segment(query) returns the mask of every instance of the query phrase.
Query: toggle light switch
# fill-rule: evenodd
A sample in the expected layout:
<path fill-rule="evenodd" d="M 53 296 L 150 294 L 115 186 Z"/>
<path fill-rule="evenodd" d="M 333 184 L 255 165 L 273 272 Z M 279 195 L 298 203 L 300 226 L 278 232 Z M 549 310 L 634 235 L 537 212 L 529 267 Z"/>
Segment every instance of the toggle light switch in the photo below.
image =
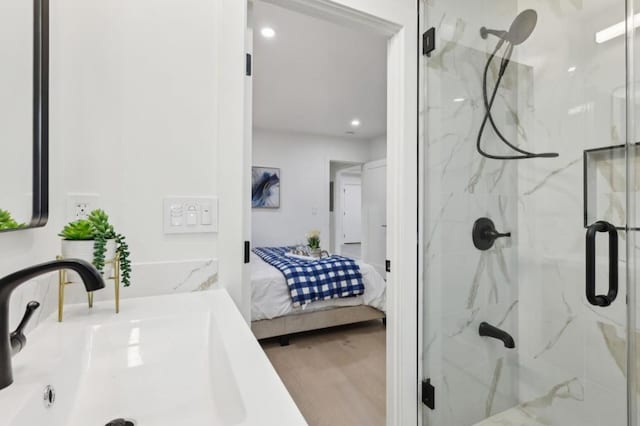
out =
<path fill-rule="evenodd" d="M 188 205 L 186 211 L 187 209 L 186 216 L 186 224 L 189 226 L 193 226 L 197 225 L 198 220 L 197 219 L 197 206 L 195 205 Z"/>
<path fill-rule="evenodd" d="M 171 226 L 175 227 L 182 226 L 183 224 L 183 209 L 181 204 L 172 204 L 170 208 L 170 220 Z"/>
<path fill-rule="evenodd" d="M 202 204 L 201 209 L 201 224 L 204 225 L 211 225 L 212 223 L 212 218 L 211 205 L 209 204 Z"/>

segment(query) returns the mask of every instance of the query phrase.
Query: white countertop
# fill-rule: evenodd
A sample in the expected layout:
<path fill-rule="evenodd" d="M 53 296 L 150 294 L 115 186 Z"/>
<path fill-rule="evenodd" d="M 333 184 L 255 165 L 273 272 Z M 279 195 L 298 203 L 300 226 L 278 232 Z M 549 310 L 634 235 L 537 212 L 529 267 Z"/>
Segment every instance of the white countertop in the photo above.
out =
<path fill-rule="evenodd" d="M 27 336 L 28 344 L 23 352 L 14 357 L 14 384 L 0 391 L 1 425 L 21 426 L 46 425 L 52 426 L 99 425 L 120 417 L 137 420 L 137 426 L 190 425 L 306 425 L 304 419 L 225 289 L 208 291 L 122 300 L 120 314 L 114 314 L 113 302 L 97 302 L 91 310 L 85 304 L 66 306 L 64 322 L 59 324 L 54 314 Z M 42 398 L 44 386 L 52 384 L 56 391 L 56 402 L 51 408 L 45 408 Z"/>

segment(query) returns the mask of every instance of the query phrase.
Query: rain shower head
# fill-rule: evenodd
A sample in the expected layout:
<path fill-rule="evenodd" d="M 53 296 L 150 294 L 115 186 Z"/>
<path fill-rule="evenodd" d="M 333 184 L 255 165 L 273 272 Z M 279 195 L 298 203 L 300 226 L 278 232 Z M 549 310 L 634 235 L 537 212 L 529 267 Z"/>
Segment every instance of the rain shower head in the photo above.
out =
<path fill-rule="evenodd" d="M 477 150 L 483 157 L 500 160 L 514 160 L 536 158 L 551 158 L 558 157 L 558 153 L 535 153 L 527 151 L 510 142 L 500 131 L 494 121 L 491 111 L 499 88 L 515 47 L 521 44 L 530 37 L 537 24 L 537 12 L 532 9 L 527 9 L 518 14 L 510 26 L 508 31 L 483 28 L 480 29 L 480 34 L 483 39 L 487 38 L 490 34 L 500 39 L 490 55 L 484 68 L 482 85 L 485 114 L 477 136 L 476 143 Z M 500 140 L 510 148 L 518 153 L 517 155 L 496 155 L 485 152 L 481 146 L 482 136 L 487 123 L 489 123 Z M 487 75 L 492 61 L 506 41 L 507 47 L 503 54 L 496 83 L 490 97 L 487 90 Z"/>
<path fill-rule="evenodd" d="M 518 14 L 512 23 L 508 31 L 488 29 L 485 27 L 480 28 L 481 38 L 486 39 L 490 33 L 491 34 L 509 43 L 514 46 L 521 44 L 531 35 L 537 23 L 537 12 L 532 9 L 527 9 Z"/>

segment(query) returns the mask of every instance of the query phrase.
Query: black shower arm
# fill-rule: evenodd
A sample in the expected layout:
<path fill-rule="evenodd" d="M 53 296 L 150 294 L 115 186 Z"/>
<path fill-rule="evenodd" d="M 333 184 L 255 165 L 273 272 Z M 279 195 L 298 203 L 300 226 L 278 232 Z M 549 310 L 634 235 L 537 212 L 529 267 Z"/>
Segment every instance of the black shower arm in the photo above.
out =
<path fill-rule="evenodd" d="M 491 114 L 491 108 L 494 102 L 503 76 L 510 59 L 513 48 L 510 42 L 507 53 L 503 59 L 499 75 L 490 100 L 487 99 L 487 90 L 486 86 L 488 70 L 492 61 L 504 42 L 502 38 L 488 59 L 483 72 L 483 100 L 486 112 L 478 136 L 477 145 L 477 149 L 480 154 L 487 158 L 494 159 L 512 160 L 534 158 L 553 158 L 559 155 L 556 153 L 543 153 L 537 154 L 523 150 L 510 143 L 499 130 L 496 125 Z M 481 138 L 488 118 L 492 127 L 498 137 L 508 146 L 523 155 L 510 156 L 496 155 L 489 154 L 483 151 L 481 147 Z"/>

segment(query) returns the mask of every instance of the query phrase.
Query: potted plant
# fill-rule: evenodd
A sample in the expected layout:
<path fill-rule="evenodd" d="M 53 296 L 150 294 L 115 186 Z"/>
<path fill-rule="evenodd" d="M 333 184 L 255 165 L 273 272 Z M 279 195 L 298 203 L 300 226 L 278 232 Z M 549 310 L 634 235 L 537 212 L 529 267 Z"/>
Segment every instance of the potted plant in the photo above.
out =
<path fill-rule="evenodd" d="M 113 264 L 105 265 L 105 261 L 109 261 L 115 258 L 117 252 L 120 262 L 121 281 L 124 287 L 130 286 L 131 263 L 129 251 L 125 236 L 116 232 L 109 222 L 109 216 L 102 210 L 98 209 L 91 212 L 88 218 L 74 221 L 67 224 L 59 234 L 63 239 L 61 245 L 62 257 L 67 258 L 75 258 L 85 260 L 93 264 L 104 278 L 109 278 L 113 272 Z M 79 281 L 78 276 L 70 273 L 70 281 Z"/>
<path fill-rule="evenodd" d="M 320 230 L 311 230 L 307 235 L 307 244 L 310 250 L 310 254 L 314 257 L 320 257 L 321 253 L 320 244 Z"/>
<path fill-rule="evenodd" d="M 26 227 L 26 224 L 16 222 L 13 218 L 10 212 L 6 210 L 0 209 L 0 230 L 18 229 Z"/>

